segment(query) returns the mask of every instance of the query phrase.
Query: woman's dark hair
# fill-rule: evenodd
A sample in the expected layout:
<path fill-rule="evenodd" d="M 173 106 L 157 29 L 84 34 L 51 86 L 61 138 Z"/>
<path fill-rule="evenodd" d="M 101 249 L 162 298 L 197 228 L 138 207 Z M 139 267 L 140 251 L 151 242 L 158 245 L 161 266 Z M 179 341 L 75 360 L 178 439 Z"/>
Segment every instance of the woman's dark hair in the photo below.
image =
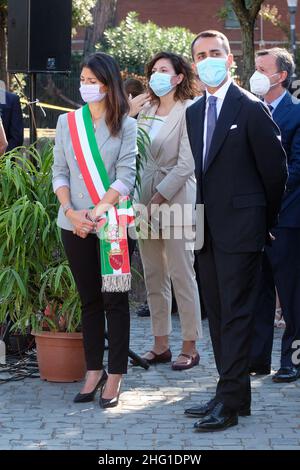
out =
<path fill-rule="evenodd" d="M 152 74 L 152 70 L 156 62 L 161 59 L 168 59 L 171 63 L 174 69 L 176 74 L 183 74 L 184 77 L 181 83 L 177 85 L 174 97 L 176 101 L 178 100 L 183 101 L 187 99 L 193 99 L 197 94 L 195 83 L 194 74 L 191 66 L 184 58 L 179 55 L 173 53 L 167 52 L 160 52 L 155 55 L 146 67 L 146 74 L 149 81 Z M 150 87 L 149 92 L 152 100 L 155 101 L 160 100 L 153 92 Z"/>
<path fill-rule="evenodd" d="M 110 56 L 102 52 L 98 52 L 87 57 L 81 64 L 81 69 L 85 67 L 90 69 L 99 81 L 101 81 L 108 88 L 106 98 L 105 96 L 106 104 L 106 123 L 112 135 L 115 136 L 121 131 L 122 120 L 125 114 L 129 113 L 129 107 L 122 80 L 119 67 L 115 60 Z"/>

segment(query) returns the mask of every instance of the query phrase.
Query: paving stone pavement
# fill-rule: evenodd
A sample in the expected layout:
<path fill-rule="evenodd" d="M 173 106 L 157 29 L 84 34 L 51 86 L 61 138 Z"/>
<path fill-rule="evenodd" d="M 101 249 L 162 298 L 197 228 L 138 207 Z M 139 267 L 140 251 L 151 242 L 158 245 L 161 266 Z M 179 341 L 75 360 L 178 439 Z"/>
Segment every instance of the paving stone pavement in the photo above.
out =
<path fill-rule="evenodd" d="M 123 382 L 120 404 L 117 408 L 103 411 L 98 405 L 97 401 L 91 404 L 75 404 L 71 401 L 81 386 L 77 383 L 68 384 L 48 383 L 35 378 L 0 385 L 0 449 L 44 449 L 153 450 L 259 449 L 300 449 L 300 380 L 290 384 L 274 384 L 270 376 L 257 378 L 252 378 L 253 396 L 252 417 L 239 418 L 239 425 L 222 432 L 200 434 L 193 431 L 194 419 L 183 417 L 183 409 L 191 404 L 209 400 L 214 393 L 217 377 L 209 335 L 207 321 L 204 321 L 204 338 L 198 343 L 202 361 L 198 367 L 185 371 L 172 371 L 169 364 L 154 365 L 147 371 L 137 367 L 129 367 L 128 374 Z M 151 347 L 150 323 L 148 318 L 139 318 L 132 314 L 131 347 L 137 352 L 143 352 Z M 171 347 L 175 358 L 180 349 L 180 329 L 178 315 L 173 315 L 173 330 L 171 338 Z M 279 362 L 280 340 L 283 330 L 276 328 L 273 358 L 273 369 L 277 369 Z"/>

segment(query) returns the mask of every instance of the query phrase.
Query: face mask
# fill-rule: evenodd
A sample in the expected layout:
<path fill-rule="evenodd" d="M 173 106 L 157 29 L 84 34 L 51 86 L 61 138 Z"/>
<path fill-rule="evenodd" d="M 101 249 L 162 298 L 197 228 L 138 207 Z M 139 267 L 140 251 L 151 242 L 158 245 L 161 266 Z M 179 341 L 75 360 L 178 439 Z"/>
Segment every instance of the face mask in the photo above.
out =
<path fill-rule="evenodd" d="M 269 78 L 273 76 L 278 74 L 276 73 L 274 74 L 269 77 L 262 73 L 258 71 L 254 71 L 256 72 L 251 76 L 250 81 L 250 88 L 251 92 L 255 94 L 260 96 L 264 96 L 269 92 L 270 88 L 275 86 L 279 83 L 273 84 L 272 85 Z"/>
<path fill-rule="evenodd" d="M 82 84 L 79 89 L 82 98 L 84 102 L 89 103 L 98 102 L 102 100 L 103 100 L 106 95 L 105 91 L 104 93 L 100 92 L 99 84 Z"/>
<path fill-rule="evenodd" d="M 218 87 L 225 79 L 228 72 L 226 64 L 227 64 L 227 59 L 223 58 L 215 58 L 209 57 L 197 63 L 197 69 L 200 80 L 206 85 L 212 87 Z"/>
<path fill-rule="evenodd" d="M 171 75 L 164 73 L 154 72 L 151 76 L 149 84 L 150 87 L 153 91 L 156 96 L 160 97 L 165 95 L 171 91 L 176 85 L 172 85 L 171 82 L 172 75 Z"/>

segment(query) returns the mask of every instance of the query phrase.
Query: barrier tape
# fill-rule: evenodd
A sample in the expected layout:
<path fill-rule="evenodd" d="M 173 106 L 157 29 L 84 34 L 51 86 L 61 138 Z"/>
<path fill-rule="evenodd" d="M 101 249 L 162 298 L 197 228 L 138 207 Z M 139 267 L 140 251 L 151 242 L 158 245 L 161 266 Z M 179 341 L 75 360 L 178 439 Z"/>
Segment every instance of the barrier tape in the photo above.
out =
<path fill-rule="evenodd" d="M 70 111 L 74 111 L 74 108 L 70 108 L 57 106 L 46 103 L 44 103 L 39 101 L 35 103 L 37 107 L 38 106 L 42 108 L 45 108 L 59 110 L 68 112 Z M 29 103 L 27 100 L 23 99 L 20 100 L 20 102 L 25 104 L 28 105 Z"/>

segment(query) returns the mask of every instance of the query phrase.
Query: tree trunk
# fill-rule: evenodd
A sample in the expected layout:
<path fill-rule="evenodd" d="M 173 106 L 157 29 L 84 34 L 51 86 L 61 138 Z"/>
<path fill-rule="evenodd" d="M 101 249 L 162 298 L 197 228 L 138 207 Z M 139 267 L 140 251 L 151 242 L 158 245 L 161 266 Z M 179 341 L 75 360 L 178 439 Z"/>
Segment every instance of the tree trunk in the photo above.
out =
<path fill-rule="evenodd" d="M 3 82 L 7 83 L 7 38 L 6 32 L 7 14 L 6 10 L 0 8 L 0 80 L 5 81 Z"/>
<path fill-rule="evenodd" d="M 115 16 L 116 10 L 117 0 L 98 0 L 94 9 L 93 10 L 93 24 L 86 29 L 86 34 L 84 50 L 84 55 L 95 51 L 95 45 L 103 39 L 103 34 L 106 28 L 114 25 L 115 21 Z"/>
<path fill-rule="evenodd" d="M 241 29 L 242 49 L 242 61 L 241 82 L 241 86 L 249 90 L 249 80 L 252 74 L 254 73 L 255 69 L 254 52 L 255 54 L 254 39 L 254 24 L 249 22 L 243 25 Z"/>
<path fill-rule="evenodd" d="M 249 89 L 249 79 L 255 70 L 254 63 L 254 54 L 255 50 L 254 41 L 254 34 L 255 22 L 262 4 L 264 0 L 254 0 L 250 1 L 242 0 L 231 0 L 232 7 L 239 20 L 241 29 L 242 49 L 242 58 L 241 86 Z"/>

